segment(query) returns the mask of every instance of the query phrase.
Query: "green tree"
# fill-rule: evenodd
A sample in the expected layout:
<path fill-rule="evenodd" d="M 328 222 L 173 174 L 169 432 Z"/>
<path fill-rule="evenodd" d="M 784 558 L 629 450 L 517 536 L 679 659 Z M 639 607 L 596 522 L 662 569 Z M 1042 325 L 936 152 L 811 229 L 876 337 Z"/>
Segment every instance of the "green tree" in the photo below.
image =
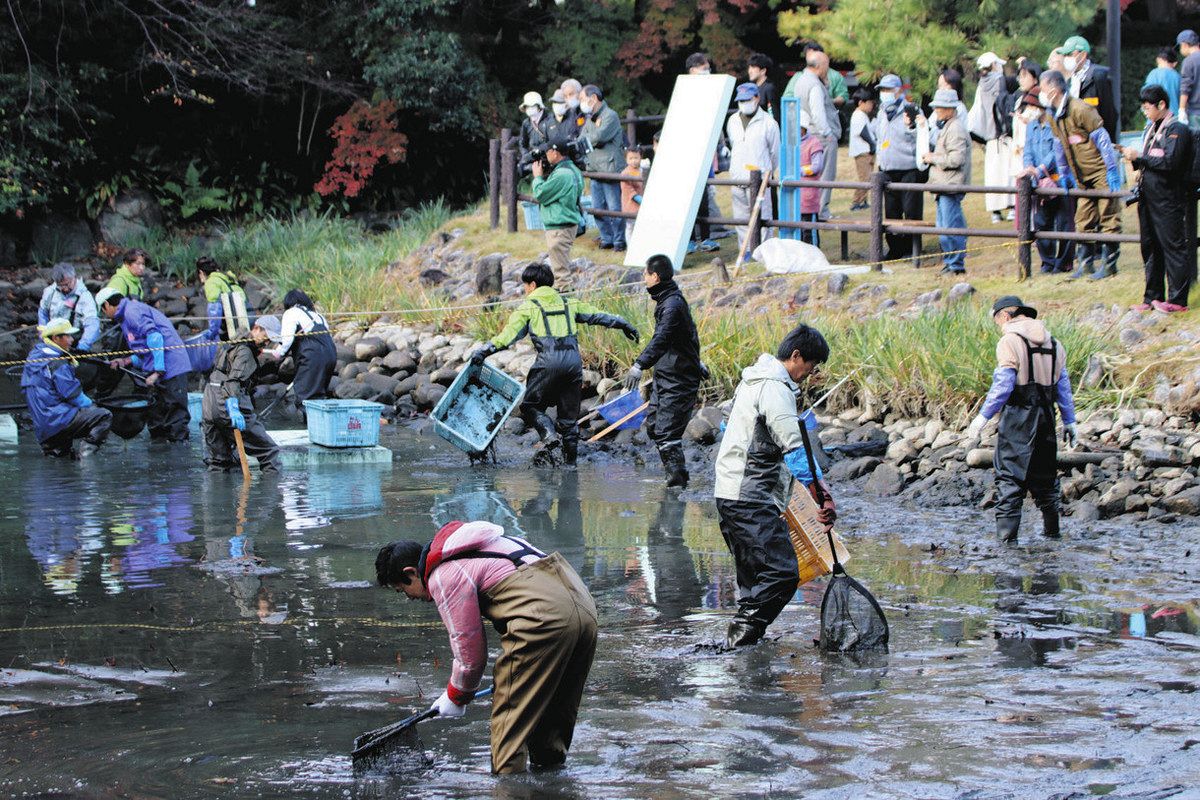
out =
<path fill-rule="evenodd" d="M 990 50 L 1007 59 L 1025 55 L 1043 63 L 1047 54 L 1069 36 L 1092 22 L 1099 8 L 1095 0 L 835 0 L 819 7 L 813 4 L 779 14 L 778 31 L 785 40 L 814 39 L 823 43 L 833 59 L 853 62 L 860 78 L 871 81 L 890 71 L 908 79 L 918 92 L 929 94 L 935 88 L 938 70 L 944 66 L 969 66 L 979 54 Z"/>

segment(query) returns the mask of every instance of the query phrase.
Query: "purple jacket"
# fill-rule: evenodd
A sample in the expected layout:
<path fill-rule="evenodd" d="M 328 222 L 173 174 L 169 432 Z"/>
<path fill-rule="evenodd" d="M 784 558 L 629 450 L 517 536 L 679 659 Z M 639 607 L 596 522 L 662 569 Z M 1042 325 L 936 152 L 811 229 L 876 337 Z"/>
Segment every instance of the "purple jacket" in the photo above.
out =
<path fill-rule="evenodd" d="M 130 298 L 123 298 L 113 319 L 122 326 L 129 349 L 135 352 L 135 363 L 146 372 L 159 372 L 167 380 L 191 371 L 191 364 L 181 338 L 170 321 L 158 310 L 140 301 Z"/>

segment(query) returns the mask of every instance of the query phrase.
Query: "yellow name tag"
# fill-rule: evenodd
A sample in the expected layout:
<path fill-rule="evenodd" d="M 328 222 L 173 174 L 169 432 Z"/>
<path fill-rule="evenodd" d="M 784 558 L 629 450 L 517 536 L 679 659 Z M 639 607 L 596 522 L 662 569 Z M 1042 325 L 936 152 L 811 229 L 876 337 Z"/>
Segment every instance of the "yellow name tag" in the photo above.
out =
<path fill-rule="evenodd" d="M 881 145 L 881 149 L 888 149 L 890 146 L 890 140 L 884 140 Z"/>
<path fill-rule="evenodd" d="M 1093 97 L 1083 98 L 1084 102 L 1092 106 L 1098 106 L 1099 98 Z"/>

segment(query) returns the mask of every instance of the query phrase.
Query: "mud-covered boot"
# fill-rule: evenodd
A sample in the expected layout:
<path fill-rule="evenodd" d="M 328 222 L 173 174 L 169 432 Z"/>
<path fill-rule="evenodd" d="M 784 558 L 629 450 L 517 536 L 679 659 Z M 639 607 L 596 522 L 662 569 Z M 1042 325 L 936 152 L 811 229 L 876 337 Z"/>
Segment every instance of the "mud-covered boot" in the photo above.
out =
<path fill-rule="evenodd" d="M 1060 519 L 1058 511 L 1056 510 L 1046 510 L 1042 512 L 1043 516 L 1043 535 L 1047 538 L 1057 539 L 1061 538 L 1060 527 Z"/>
<path fill-rule="evenodd" d="M 575 466 L 577 462 L 578 444 L 578 440 L 562 441 L 562 451 L 563 463 L 567 466 Z"/>
<path fill-rule="evenodd" d="M 686 458 L 681 446 L 677 445 L 660 450 L 660 454 L 666 473 L 668 487 L 682 489 L 687 487 L 690 478 L 686 465 Z"/>
<path fill-rule="evenodd" d="M 1008 519 L 998 519 L 996 520 L 997 534 L 1002 543 L 1007 544 L 1017 544 L 1020 518 Z"/>
<path fill-rule="evenodd" d="M 552 435 L 553 424 L 549 417 L 541 413 L 537 413 L 527 422 L 537 434 L 540 441 L 534 445 L 532 463 L 541 466 L 553 466 L 556 461 L 554 452 L 559 446 L 559 440 Z"/>
<path fill-rule="evenodd" d="M 760 640 L 764 634 L 764 630 L 758 626 L 741 619 L 735 618 L 728 627 L 725 644 L 727 648 L 732 649 L 753 644 Z"/>

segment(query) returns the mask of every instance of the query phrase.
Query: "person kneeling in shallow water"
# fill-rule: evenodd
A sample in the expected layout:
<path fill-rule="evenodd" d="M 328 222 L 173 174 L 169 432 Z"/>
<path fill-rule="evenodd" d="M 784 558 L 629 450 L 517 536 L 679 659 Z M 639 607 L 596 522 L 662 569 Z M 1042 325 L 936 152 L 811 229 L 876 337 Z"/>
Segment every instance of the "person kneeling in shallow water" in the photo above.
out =
<path fill-rule="evenodd" d="M 730 648 L 756 643 L 795 594 L 800 570 L 782 513 L 791 496 L 793 478 L 802 482 L 819 499 L 815 484 L 820 481 L 825 500 L 819 516 L 822 524 L 833 525 L 837 510 L 818 467 L 816 476 L 811 474 L 795 397 L 800 385 L 829 357 L 829 346 L 817 329 L 801 324 L 787 334 L 774 356 L 763 353 L 755 364 L 743 370 L 716 459 L 715 495 L 721 533 L 734 559 L 738 589 L 738 610 L 728 629 L 726 643 Z"/>
<path fill-rule="evenodd" d="M 42 341 L 36 343 L 28 355 L 22 373 L 21 384 L 34 426 L 35 433 L 45 455 L 56 457 L 80 457 L 93 454 L 107 438 L 112 420 L 111 412 L 97 406 L 84 391 L 75 373 L 76 359 L 70 355 L 74 335 L 81 333 L 69 320 L 58 318 L 41 327 Z M 73 449 L 73 441 L 82 440 L 77 451 Z"/>
<path fill-rule="evenodd" d="M 491 768 L 494 773 L 524 772 L 527 760 L 536 769 L 563 765 L 570 746 L 585 682 L 594 657 L 597 635 L 597 608 L 582 581 L 560 553 L 545 554 L 491 522 L 454 522 L 443 526 L 428 545 L 403 540 L 383 546 L 375 562 L 378 583 L 416 599 L 434 602 L 449 632 L 454 661 L 448 687 L 433 705 L 440 718 L 461 718 L 479 686 L 487 660 L 487 640 L 481 617 L 487 617 L 501 634 L 501 650 L 493 670 L 495 688 L 491 724 Z"/>
<path fill-rule="evenodd" d="M 999 298 L 992 308 L 993 319 L 1003 332 L 996 348 L 998 365 L 994 371 L 992 384 L 979 414 L 967 429 L 968 438 L 977 439 L 986 423 L 999 412 L 1000 417 L 994 458 L 995 478 L 998 497 L 995 508 L 997 532 L 1003 542 L 1016 543 L 1024 498 L 1028 491 L 1043 514 L 1043 534 L 1054 539 L 1060 535 L 1060 483 L 1057 470 L 1057 448 L 1055 430 L 1055 403 L 1063 415 L 1063 442 L 1073 447 L 1077 440 L 1075 409 L 1063 345 L 1052 338 L 1043 323 L 1036 319 L 1038 312 L 1013 295 Z"/>

